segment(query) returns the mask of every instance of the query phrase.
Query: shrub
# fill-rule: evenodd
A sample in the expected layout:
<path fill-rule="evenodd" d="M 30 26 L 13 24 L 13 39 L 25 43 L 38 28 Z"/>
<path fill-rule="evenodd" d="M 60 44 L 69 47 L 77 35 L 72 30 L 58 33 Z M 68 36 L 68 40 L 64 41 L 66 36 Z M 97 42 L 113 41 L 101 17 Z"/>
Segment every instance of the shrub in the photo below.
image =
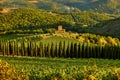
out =
<path fill-rule="evenodd" d="M 0 61 L 0 79 L 5 80 L 29 80 L 28 75 L 27 77 L 23 71 L 19 72 L 18 72 L 11 66 L 6 62 L 1 60 Z"/>

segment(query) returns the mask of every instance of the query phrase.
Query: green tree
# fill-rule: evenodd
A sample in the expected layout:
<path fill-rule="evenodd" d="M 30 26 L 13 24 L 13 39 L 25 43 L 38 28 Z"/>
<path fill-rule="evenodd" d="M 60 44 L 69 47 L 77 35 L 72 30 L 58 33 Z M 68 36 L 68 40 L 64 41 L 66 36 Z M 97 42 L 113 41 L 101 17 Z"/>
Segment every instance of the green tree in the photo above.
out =
<path fill-rule="evenodd" d="M 73 58 L 75 53 L 74 52 L 74 44 L 75 43 L 71 42 L 70 49 L 70 57 Z"/>
<path fill-rule="evenodd" d="M 46 55 L 47 53 L 46 57 L 51 57 L 51 55 L 49 54 L 51 54 L 50 50 L 51 52 L 51 47 L 49 43 L 47 46 L 47 50 Z"/>
<path fill-rule="evenodd" d="M 58 46 L 56 42 L 55 48 L 55 52 L 54 50 L 55 56 L 55 57 L 59 57 L 59 56 L 58 52 L 59 54 L 58 50 Z"/>
<path fill-rule="evenodd" d="M 69 42 L 67 48 L 66 52 L 67 58 L 70 58 L 70 53 L 71 55 L 70 48 L 70 44 Z"/>
<path fill-rule="evenodd" d="M 51 57 L 55 57 L 55 52 L 54 54 L 55 50 L 54 47 L 55 49 L 55 47 L 53 43 L 51 45 Z"/>
<path fill-rule="evenodd" d="M 21 49 L 22 51 L 21 55 L 24 56 L 25 56 L 26 52 L 24 40 L 21 45 Z"/>
<path fill-rule="evenodd" d="M 74 43 L 74 57 L 77 58 L 78 58 L 78 47 L 77 43 Z"/>
<path fill-rule="evenodd" d="M 59 54 L 59 57 L 63 57 L 63 53 L 62 55 L 63 50 L 62 46 L 62 42 L 60 40 L 59 45 L 59 52 L 58 50 Z"/>
<path fill-rule="evenodd" d="M 67 57 L 66 50 L 66 42 L 64 40 L 63 45 L 63 53 L 62 53 L 65 59 Z"/>

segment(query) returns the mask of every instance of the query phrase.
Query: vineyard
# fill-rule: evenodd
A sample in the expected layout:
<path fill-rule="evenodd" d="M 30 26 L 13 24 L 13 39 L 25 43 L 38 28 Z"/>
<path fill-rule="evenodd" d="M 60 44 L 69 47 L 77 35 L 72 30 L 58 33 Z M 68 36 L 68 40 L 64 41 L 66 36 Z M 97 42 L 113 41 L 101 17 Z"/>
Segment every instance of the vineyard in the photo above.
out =
<path fill-rule="evenodd" d="M 119 4 L 120 0 L 0 0 L 0 80 L 120 80 L 120 27 L 120 6 Z"/>
<path fill-rule="evenodd" d="M 0 59 L 5 60 L 12 66 L 16 68 L 16 70 L 21 71 L 21 70 L 25 72 L 29 77 L 30 80 L 94 80 L 92 79 L 99 80 L 120 80 L 117 78 L 120 78 L 120 61 L 118 60 L 99 59 L 74 59 L 66 58 L 68 59 L 62 58 L 50 58 L 28 57 L 7 57 L 3 56 L 5 57 L 0 57 Z"/>
<path fill-rule="evenodd" d="M 5 38 L 1 38 L 0 43 L 0 60 L 4 60 L 6 61 L 19 72 L 23 72 L 25 73 L 21 75 L 25 75 L 26 79 L 29 77 L 29 80 L 119 80 L 120 76 L 120 64 L 119 66 L 120 60 L 119 62 L 120 56 L 120 50 L 119 39 L 117 45 L 112 45 L 108 44 L 102 45 L 90 43 L 81 42 L 76 39 L 72 38 L 69 38 L 61 36 L 55 36 L 49 37 L 51 36 L 44 36 L 48 38 L 44 38 L 38 35 L 30 35 L 28 36 L 16 36 L 12 37 L 8 36 Z M 88 35 L 90 39 L 87 40 L 92 40 L 92 34 L 90 37 L 87 33 L 87 37 Z M 115 40 L 115 38 L 111 38 L 111 40 Z M 106 36 L 104 40 L 108 38 Z M 81 38 L 84 36 L 80 36 Z M 94 39 L 96 39 L 95 36 Z"/>

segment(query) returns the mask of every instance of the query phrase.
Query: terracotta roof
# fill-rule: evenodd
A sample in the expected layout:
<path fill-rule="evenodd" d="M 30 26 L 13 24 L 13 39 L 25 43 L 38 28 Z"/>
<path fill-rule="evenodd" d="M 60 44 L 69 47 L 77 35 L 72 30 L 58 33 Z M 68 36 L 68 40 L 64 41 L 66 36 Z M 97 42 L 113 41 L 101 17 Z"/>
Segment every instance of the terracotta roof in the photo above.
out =
<path fill-rule="evenodd" d="M 8 13 L 18 8 L 5 8 L 1 11 L 0 12 L 1 13 Z"/>

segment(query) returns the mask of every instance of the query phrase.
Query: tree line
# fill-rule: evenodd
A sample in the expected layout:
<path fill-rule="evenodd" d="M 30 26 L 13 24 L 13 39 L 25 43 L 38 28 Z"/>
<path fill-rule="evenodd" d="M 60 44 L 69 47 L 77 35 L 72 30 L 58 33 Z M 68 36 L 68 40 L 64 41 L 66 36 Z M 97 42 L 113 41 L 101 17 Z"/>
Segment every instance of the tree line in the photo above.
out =
<path fill-rule="evenodd" d="M 4 56 L 22 56 L 39 57 L 50 57 L 55 58 L 53 57 L 64 58 L 95 58 L 112 59 L 120 59 L 120 46 L 113 46 L 107 45 L 103 46 L 97 45 L 93 45 L 81 43 L 76 43 L 70 42 L 72 43 L 66 44 L 65 40 L 64 42 L 61 42 L 61 41 L 55 44 L 55 43 L 48 44 L 44 44 L 41 42 L 37 43 L 37 42 L 30 41 L 26 42 L 24 41 L 17 43 L 19 42 L 14 41 L 2 42 L 1 40 L 0 45 L 0 54 Z"/>

